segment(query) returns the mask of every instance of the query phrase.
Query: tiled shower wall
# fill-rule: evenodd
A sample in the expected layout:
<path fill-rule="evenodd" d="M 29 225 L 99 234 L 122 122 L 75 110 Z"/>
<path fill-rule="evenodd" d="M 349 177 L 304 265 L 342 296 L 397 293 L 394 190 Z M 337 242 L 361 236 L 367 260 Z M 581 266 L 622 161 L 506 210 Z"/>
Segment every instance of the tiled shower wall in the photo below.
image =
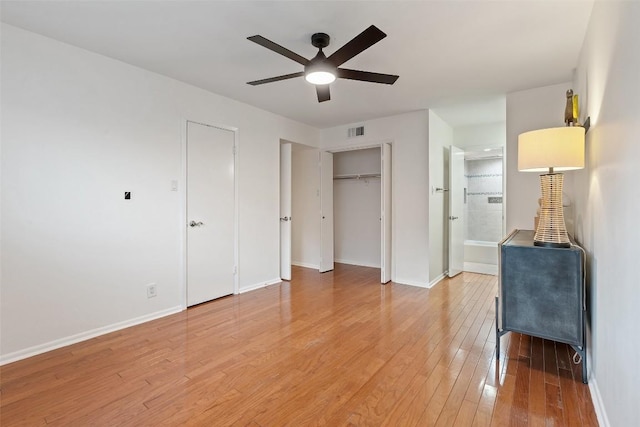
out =
<path fill-rule="evenodd" d="M 503 175 L 501 158 L 489 159 L 465 160 L 465 178 L 467 192 L 465 206 L 465 240 L 471 240 L 495 242 L 500 242 L 502 235 L 502 191 L 503 187 L 502 183 Z"/>

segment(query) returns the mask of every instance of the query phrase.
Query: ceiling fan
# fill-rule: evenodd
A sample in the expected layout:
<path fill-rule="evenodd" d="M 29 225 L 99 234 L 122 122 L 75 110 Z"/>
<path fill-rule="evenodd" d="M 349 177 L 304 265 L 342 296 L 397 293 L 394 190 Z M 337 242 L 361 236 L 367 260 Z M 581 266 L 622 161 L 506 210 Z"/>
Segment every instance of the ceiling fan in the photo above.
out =
<path fill-rule="evenodd" d="M 304 71 L 248 82 L 251 85 L 259 85 L 304 76 L 306 80 L 316 86 L 318 101 L 322 102 L 330 100 L 330 93 L 329 84 L 337 78 L 341 78 L 375 83 L 392 84 L 398 79 L 398 75 L 383 74 L 343 68 L 338 67 L 386 37 L 385 33 L 373 25 L 366 29 L 328 57 L 321 50 L 329 45 L 330 37 L 324 33 L 316 33 L 312 35 L 311 40 L 313 46 L 319 49 L 318 53 L 313 59 L 309 60 L 259 35 L 248 37 L 249 40 L 286 57 L 304 66 Z"/>

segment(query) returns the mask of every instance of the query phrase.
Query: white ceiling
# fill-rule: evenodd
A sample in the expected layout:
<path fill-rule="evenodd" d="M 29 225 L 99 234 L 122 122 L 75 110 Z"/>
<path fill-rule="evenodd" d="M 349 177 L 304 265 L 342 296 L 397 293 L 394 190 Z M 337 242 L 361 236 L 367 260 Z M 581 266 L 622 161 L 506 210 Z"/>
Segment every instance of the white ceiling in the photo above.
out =
<path fill-rule="evenodd" d="M 444 119 L 460 125 L 491 121 L 498 113 L 489 110 L 508 92 L 569 81 L 578 58 L 592 6 L 592 0 L 426 1 L 253 1 L 2 1 L 0 13 L 4 22 L 108 56 L 317 127 L 323 128 L 421 109 L 436 108 Z M 310 43 L 311 34 L 324 31 L 331 36 L 331 45 L 324 50 L 327 56 L 373 23 L 389 36 L 343 65 L 348 68 L 401 75 L 393 86 L 340 79 L 331 85 L 331 101 L 318 104 L 313 86 L 299 78 L 253 87 L 247 81 L 302 71 L 301 65 L 247 40 L 248 36 L 259 34 L 307 58 L 313 57 L 317 51 Z M 456 107 L 469 104 L 485 105 L 484 110 L 473 107 L 456 113 Z"/>

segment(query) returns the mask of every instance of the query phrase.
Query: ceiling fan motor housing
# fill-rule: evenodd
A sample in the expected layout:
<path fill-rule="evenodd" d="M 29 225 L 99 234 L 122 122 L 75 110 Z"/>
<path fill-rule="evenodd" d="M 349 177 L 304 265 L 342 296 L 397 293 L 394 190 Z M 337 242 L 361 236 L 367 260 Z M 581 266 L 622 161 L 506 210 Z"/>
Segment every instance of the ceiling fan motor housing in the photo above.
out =
<path fill-rule="evenodd" d="M 311 41 L 313 46 L 320 49 L 324 48 L 328 46 L 330 42 L 330 37 L 328 34 L 324 33 L 314 33 L 311 37 Z"/>

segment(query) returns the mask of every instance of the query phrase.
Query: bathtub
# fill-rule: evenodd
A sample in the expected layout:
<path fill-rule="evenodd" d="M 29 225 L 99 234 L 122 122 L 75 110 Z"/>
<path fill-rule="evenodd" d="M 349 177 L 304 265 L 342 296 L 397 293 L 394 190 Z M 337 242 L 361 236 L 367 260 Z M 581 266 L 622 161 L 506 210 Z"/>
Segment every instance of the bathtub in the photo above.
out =
<path fill-rule="evenodd" d="M 498 242 L 468 240 L 464 242 L 464 271 L 486 274 L 497 275 L 498 271 Z"/>

